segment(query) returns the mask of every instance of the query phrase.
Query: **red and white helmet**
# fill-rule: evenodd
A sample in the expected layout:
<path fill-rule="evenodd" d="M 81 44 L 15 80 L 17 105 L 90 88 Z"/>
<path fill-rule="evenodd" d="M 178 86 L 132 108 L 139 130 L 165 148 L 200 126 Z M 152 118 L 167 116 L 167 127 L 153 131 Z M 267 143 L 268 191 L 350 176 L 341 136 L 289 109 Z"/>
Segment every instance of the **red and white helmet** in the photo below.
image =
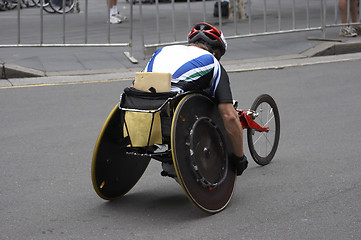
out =
<path fill-rule="evenodd" d="M 226 52 L 227 48 L 227 43 L 222 32 L 215 27 L 210 24 L 203 22 L 201 22 L 196 24 L 190 32 L 188 36 L 188 43 L 200 42 L 204 42 L 212 47 L 221 49 L 222 55 Z"/>

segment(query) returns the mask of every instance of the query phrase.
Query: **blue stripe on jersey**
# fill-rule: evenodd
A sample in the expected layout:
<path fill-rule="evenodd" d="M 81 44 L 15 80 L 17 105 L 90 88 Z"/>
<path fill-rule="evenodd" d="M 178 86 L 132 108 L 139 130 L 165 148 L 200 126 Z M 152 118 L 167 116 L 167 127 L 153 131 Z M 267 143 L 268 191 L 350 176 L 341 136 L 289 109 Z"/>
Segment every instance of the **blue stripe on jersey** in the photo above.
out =
<path fill-rule="evenodd" d="M 153 55 L 151 59 L 148 64 L 147 68 L 147 72 L 152 72 L 155 59 L 157 55 L 161 52 L 163 48 L 161 48 L 157 50 Z"/>
<path fill-rule="evenodd" d="M 179 68 L 178 69 L 173 75 L 173 79 L 177 79 L 185 73 L 186 73 L 191 70 L 196 68 L 200 68 L 214 63 L 214 59 L 212 55 L 208 54 L 205 54 L 186 63 Z"/>
<path fill-rule="evenodd" d="M 219 82 L 220 78 L 221 69 L 218 68 L 218 69 L 213 70 L 216 71 L 216 75 L 215 78 L 212 83 L 210 91 L 211 92 L 211 96 L 214 97 L 215 97 L 215 93 Z"/>

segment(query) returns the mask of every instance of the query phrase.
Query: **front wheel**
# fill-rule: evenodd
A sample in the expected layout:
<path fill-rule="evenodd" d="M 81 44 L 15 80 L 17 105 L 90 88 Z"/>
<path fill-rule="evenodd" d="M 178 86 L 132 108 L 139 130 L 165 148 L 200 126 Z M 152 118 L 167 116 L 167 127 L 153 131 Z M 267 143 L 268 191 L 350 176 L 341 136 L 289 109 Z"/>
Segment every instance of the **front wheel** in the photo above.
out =
<path fill-rule="evenodd" d="M 251 110 L 256 111 L 253 115 L 254 121 L 258 123 L 261 126 L 268 127 L 270 131 L 266 132 L 259 132 L 253 129 L 249 128 L 247 131 L 247 136 L 248 144 L 251 155 L 257 164 L 262 165 L 267 165 L 273 158 L 276 152 L 278 146 L 280 135 L 280 120 L 278 108 L 273 98 L 267 94 L 263 94 L 256 98 L 251 107 Z"/>

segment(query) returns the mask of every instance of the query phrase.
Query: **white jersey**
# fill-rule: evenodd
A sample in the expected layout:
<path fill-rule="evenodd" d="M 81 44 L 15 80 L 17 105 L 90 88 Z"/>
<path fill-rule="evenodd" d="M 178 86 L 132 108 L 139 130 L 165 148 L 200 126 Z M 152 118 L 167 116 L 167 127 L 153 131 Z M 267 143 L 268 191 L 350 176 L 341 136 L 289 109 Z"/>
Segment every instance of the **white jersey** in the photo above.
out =
<path fill-rule="evenodd" d="M 220 79 L 221 71 L 220 64 L 214 56 L 206 50 L 193 46 L 174 45 L 172 46 L 167 46 L 160 49 L 155 52 L 143 71 L 146 72 L 151 72 L 172 73 L 172 83 L 178 83 L 184 81 L 195 81 L 201 77 L 213 71 L 212 77 L 209 82 L 209 86 L 212 96 L 216 95 L 214 94 Z M 172 87 L 172 90 L 178 91 L 181 89 Z"/>

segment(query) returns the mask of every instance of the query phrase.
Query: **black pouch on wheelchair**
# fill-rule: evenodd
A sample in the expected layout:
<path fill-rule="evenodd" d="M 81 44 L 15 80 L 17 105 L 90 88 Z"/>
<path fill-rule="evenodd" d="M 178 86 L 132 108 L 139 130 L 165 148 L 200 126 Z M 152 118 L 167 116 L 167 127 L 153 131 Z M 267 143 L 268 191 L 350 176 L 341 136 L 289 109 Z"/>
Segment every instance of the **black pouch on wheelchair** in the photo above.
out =
<path fill-rule="evenodd" d="M 134 88 L 125 88 L 122 97 L 124 100 L 121 106 L 121 107 L 145 110 L 150 110 L 159 108 L 168 98 L 171 98 L 173 97 L 178 93 L 174 92 L 158 92 L 160 93 L 154 92 L 146 92 L 138 90 Z"/>
<path fill-rule="evenodd" d="M 126 88 L 122 96 L 122 100 L 120 104 L 121 109 L 125 110 L 124 125 L 123 131 L 125 137 L 129 136 L 132 147 L 141 147 L 150 146 L 156 144 L 162 144 L 163 136 L 162 132 L 167 132 L 168 127 L 164 126 L 170 120 L 167 114 L 168 105 L 164 105 L 160 110 L 159 108 L 170 98 L 174 97 L 177 93 L 173 92 L 163 92 L 159 93 L 153 92 L 146 92 L 138 90 L 134 88 Z M 145 110 L 143 111 L 134 111 L 134 109 L 139 110 Z"/>

